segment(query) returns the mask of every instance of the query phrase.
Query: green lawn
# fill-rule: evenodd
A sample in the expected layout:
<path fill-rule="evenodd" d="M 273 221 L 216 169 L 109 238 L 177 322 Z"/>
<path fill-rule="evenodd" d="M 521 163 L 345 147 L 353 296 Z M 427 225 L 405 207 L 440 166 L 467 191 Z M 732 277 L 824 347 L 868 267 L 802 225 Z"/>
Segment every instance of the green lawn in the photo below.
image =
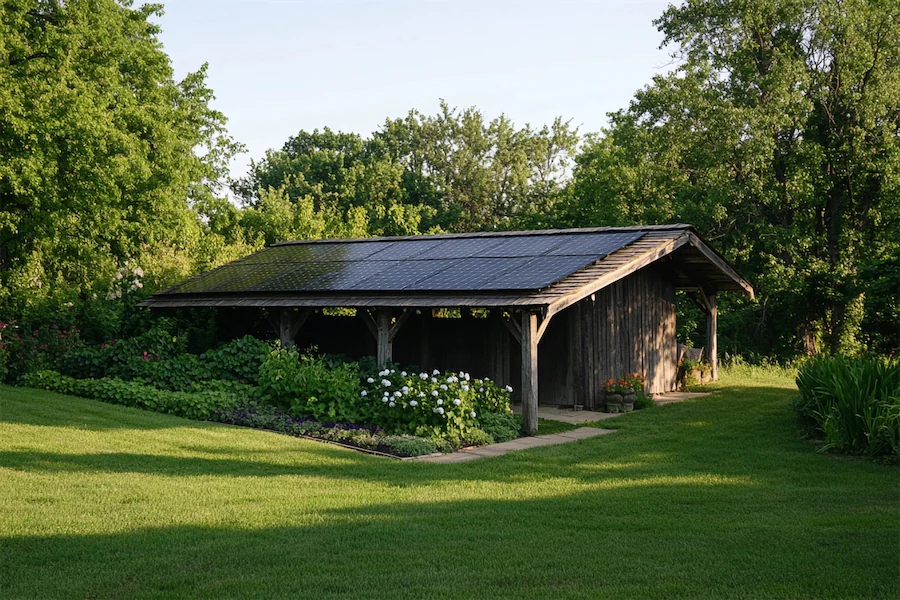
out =
<path fill-rule="evenodd" d="M 334 598 L 338 597 L 599 598 L 900 598 L 900 470 L 863 461 L 821 455 L 799 437 L 787 404 L 794 392 L 789 376 L 746 373 L 728 374 L 712 397 L 625 415 L 616 420 L 617 433 L 561 446 L 540 448 L 462 464 L 431 464 L 385 459 L 275 434 L 194 422 L 43 392 L 0 386 L 0 595 L 4 598 Z"/>

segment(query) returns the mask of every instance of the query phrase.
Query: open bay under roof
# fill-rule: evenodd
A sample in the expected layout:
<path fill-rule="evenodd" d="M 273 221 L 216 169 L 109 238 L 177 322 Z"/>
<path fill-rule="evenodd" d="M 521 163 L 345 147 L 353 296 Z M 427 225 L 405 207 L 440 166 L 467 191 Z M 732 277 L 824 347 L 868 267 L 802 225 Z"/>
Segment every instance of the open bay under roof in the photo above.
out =
<path fill-rule="evenodd" d="M 677 285 L 683 288 L 702 287 L 709 291 L 730 290 L 752 294 L 752 288 L 716 253 L 705 244 L 689 225 L 580 229 L 484 233 L 288 242 L 275 244 L 249 256 L 197 276 L 152 296 L 143 304 L 158 307 L 217 306 L 304 307 L 361 306 L 547 306 L 563 302 L 565 306 L 643 266 L 672 255 L 679 259 L 671 262 Z"/>

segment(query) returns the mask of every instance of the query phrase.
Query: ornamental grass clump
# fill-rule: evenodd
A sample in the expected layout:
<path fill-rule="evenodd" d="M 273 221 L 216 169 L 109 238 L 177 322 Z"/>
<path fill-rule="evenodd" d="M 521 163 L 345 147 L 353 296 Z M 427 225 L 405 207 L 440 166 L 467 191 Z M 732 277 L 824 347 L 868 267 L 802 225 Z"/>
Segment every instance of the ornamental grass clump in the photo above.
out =
<path fill-rule="evenodd" d="M 801 421 L 809 426 L 813 434 L 824 439 L 822 450 L 831 450 L 877 457 L 885 457 L 894 462 L 900 460 L 900 360 L 875 357 L 852 358 L 838 356 L 814 358 L 801 365 L 796 380 L 800 394 L 791 405 Z"/>

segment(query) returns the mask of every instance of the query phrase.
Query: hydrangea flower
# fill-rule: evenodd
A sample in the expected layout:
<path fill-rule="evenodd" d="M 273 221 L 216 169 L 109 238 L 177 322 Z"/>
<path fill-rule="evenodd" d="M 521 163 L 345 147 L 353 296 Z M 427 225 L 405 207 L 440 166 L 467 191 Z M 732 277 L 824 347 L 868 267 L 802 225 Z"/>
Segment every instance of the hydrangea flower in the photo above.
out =
<path fill-rule="evenodd" d="M 428 374 L 423 372 L 419 374 L 419 378 L 424 381 L 424 380 L 428 379 Z"/>
<path fill-rule="evenodd" d="M 434 390 L 431 392 L 432 396 L 436 396 L 435 397 L 439 395 L 437 390 Z"/>
<path fill-rule="evenodd" d="M 462 385 L 461 388 L 464 391 L 469 391 L 469 386 L 465 385 Z"/>
<path fill-rule="evenodd" d="M 461 400 L 457 398 L 458 399 L 454 399 L 453 402 L 454 405 L 458 406 L 461 404 Z"/>
<path fill-rule="evenodd" d="M 393 395 L 398 398 L 402 396 L 402 392 L 398 391 L 395 391 Z"/>
<path fill-rule="evenodd" d="M 389 380 L 385 379 L 384 378 L 381 382 L 383 386 L 387 387 L 391 385 L 391 383 Z"/>
<path fill-rule="evenodd" d="M 505 389 L 506 389 L 506 391 L 511 393 L 513 392 L 513 388 L 509 385 L 507 385 Z"/>
<path fill-rule="evenodd" d="M 385 403 L 389 402 L 388 401 L 388 396 L 387 398 L 386 396 L 382 398 L 382 402 Z"/>
<path fill-rule="evenodd" d="M 439 406 L 443 404 L 443 400 L 442 399 L 438 399 L 437 401 L 437 405 L 439 405 Z"/>
<path fill-rule="evenodd" d="M 365 397 L 366 395 L 367 397 L 367 392 L 366 390 L 362 390 L 361 392 L 361 396 Z"/>
<path fill-rule="evenodd" d="M 432 384 L 433 383 L 437 383 L 437 378 L 433 377 L 431 379 Z"/>
<path fill-rule="evenodd" d="M 387 397 L 391 394 L 389 392 L 385 391 L 383 394 L 383 396 Z"/>
<path fill-rule="evenodd" d="M 491 379 L 487 377 L 486 378 L 485 376 L 484 381 L 488 382 L 492 380 Z"/>
<path fill-rule="evenodd" d="M 471 418 L 475 418 L 476 416 L 476 412 L 474 411 L 472 411 L 469 413 Z"/>
<path fill-rule="evenodd" d="M 411 400 L 409 403 L 410 406 L 413 407 L 417 406 L 418 404 L 419 403 L 415 400 Z"/>
<path fill-rule="evenodd" d="M 408 386 L 403 386 L 401 389 L 401 391 L 405 393 L 409 391 L 409 390 Z"/>
<path fill-rule="evenodd" d="M 446 391 L 448 389 L 447 385 L 443 384 L 439 385 L 440 389 Z"/>
<path fill-rule="evenodd" d="M 440 371 L 436 369 L 435 368 L 431 374 L 435 376 L 440 374 Z"/>
<path fill-rule="evenodd" d="M 400 375 L 403 377 L 406 377 L 407 376 L 407 372 L 405 371 L 401 371 Z"/>
<path fill-rule="evenodd" d="M 374 383 L 374 379 L 372 377 L 368 377 L 370 378 L 367 378 L 367 383 L 371 384 Z"/>
<path fill-rule="evenodd" d="M 439 407 L 434 410 L 437 412 L 437 413 L 443 415 L 445 411 L 444 410 L 442 407 Z"/>
<path fill-rule="evenodd" d="M 396 406 L 396 403 L 392 401 L 387 405 L 392 408 Z"/>
<path fill-rule="evenodd" d="M 395 372 L 395 370 L 391 369 L 389 372 L 389 374 L 394 374 Z"/>
<path fill-rule="evenodd" d="M 482 387 L 480 387 L 479 390 L 479 392 L 484 392 L 484 388 Z"/>
<path fill-rule="evenodd" d="M 469 381 L 470 379 L 470 375 L 467 373 L 466 372 L 463 376 L 466 381 Z"/>
<path fill-rule="evenodd" d="M 426 395 L 425 392 L 420 392 L 417 396 L 423 398 L 427 396 Z"/>

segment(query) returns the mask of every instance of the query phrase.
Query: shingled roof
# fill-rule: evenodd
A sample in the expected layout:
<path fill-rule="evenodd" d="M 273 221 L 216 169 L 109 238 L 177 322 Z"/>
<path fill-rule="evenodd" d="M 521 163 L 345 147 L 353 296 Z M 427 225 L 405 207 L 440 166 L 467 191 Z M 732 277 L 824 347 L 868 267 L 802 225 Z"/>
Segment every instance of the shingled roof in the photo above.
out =
<path fill-rule="evenodd" d="M 287 242 L 276 244 L 151 296 L 143 305 L 154 307 L 246 306 L 276 308 L 301 307 L 536 307 L 555 313 L 636 270 L 660 260 L 671 269 L 678 288 L 710 291 L 738 291 L 753 295 L 752 287 L 717 253 L 707 245 L 690 225 L 550 230 Z"/>

